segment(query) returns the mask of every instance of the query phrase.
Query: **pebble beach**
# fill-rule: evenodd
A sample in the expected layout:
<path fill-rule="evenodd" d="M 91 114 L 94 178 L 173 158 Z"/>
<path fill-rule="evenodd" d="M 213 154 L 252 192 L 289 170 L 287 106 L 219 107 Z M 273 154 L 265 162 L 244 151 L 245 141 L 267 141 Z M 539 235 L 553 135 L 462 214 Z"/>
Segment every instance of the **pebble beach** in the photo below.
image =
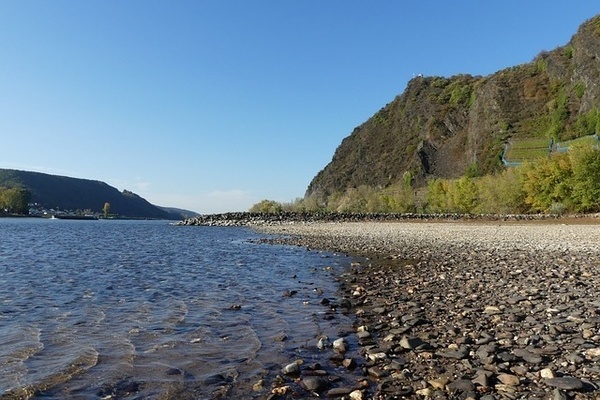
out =
<path fill-rule="evenodd" d="M 359 258 L 340 279 L 341 294 L 356 322 L 353 340 L 346 341 L 356 347 L 358 375 L 355 387 L 323 390 L 321 397 L 362 399 L 428 398 L 437 399 L 600 399 L 600 222 L 596 219 L 562 220 L 553 221 L 519 222 L 478 221 L 414 222 L 343 222 L 282 224 L 255 227 L 259 232 L 275 235 L 271 242 L 345 253 Z"/>

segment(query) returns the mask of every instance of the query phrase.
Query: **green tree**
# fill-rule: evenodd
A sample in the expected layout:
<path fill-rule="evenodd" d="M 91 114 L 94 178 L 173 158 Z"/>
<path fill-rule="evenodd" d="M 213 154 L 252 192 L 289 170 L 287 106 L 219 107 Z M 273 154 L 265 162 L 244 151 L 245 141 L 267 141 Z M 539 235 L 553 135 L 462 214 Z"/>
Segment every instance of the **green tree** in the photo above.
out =
<path fill-rule="evenodd" d="M 11 214 L 28 214 L 28 205 L 31 197 L 31 193 L 27 190 L 22 188 L 15 187 L 13 188 L 0 188 L 0 210 L 5 211 Z"/>
<path fill-rule="evenodd" d="M 434 213 L 440 213 L 448 211 L 449 207 L 448 198 L 449 200 L 448 192 L 449 188 L 448 181 L 441 179 L 433 179 L 428 182 L 426 199 L 428 211 Z"/>
<path fill-rule="evenodd" d="M 567 209 L 572 208 L 572 172 L 569 154 L 558 154 L 551 157 L 534 162 L 526 163 L 522 170 L 522 185 L 525 198 L 525 203 L 529 205 L 532 211 L 541 212 L 548 212 L 558 204 Z"/>
<path fill-rule="evenodd" d="M 283 206 L 278 202 L 271 200 L 264 199 L 258 203 L 252 206 L 249 211 L 257 213 L 281 213 Z"/>
<path fill-rule="evenodd" d="M 582 212 L 587 212 L 600 211 L 600 150 L 590 146 L 580 146 L 570 149 L 568 153 L 573 175 L 572 178 L 572 199 L 574 203 L 575 211 Z"/>
<path fill-rule="evenodd" d="M 454 211 L 461 213 L 472 213 L 477 204 L 478 194 L 477 186 L 472 178 L 464 176 L 456 180 L 455 180 L 451 186 L 451 190 L 453 198 Z"/>

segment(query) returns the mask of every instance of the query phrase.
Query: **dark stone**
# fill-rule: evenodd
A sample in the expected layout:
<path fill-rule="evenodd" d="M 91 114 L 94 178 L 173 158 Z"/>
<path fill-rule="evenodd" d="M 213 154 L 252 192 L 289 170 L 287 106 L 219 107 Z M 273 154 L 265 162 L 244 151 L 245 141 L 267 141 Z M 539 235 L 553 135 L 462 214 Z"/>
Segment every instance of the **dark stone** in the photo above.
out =
<path fill-rule="evenodd" d="M 338 388 L 333 388 L 329 390 L 325 393 L 328 398 L 333 398 L 342 397 L 348 395 L 353 392 L 354 389 L 350 388 L 342 387 Z"/>
<path fill-rule="evenodd" d="M 465 379 L 459 379 L 447 384 L 447 386 L 448 390 L 453 393 L 456 392 L 470 392 L 474 391 L 475 388 L 473 383 L 469 380 Z"/>
<path fill-rule="evenodd" d="M 561 377 L 545 379 L 545 383 L 550 386 L 560 389 L 569 391 L 570 390 L 580 390 L 584 388 L 584 384 L 581 380 L 574 377 L 566 376 Z"/>
<path fill-rule="evenodd" d="M 466 358 L 469 353 L 469 351 L 467 347 L 462 347 L 456 350 L 444 350 L 436 352 L 436 356 L 437 355 L 444 358 L 461 359 L 462 359 Z"/>
<path fill-rule="evenodd" d="M 525 349 L 520 349 L 518 348 L 513 350 L 513 354 L 518 357 L 529 363 L 534 364 L 539 364 L 543 362 L 543 358 L 539 355 L 533 353 Z"/>
<path fill-rule="evenodd" d="M 326 381 L 324 379 L 314 376 L 303 377 L 302 382 L 303 386 L 309 391 L 320 392 L 326 389 L 328 385 Z"/>

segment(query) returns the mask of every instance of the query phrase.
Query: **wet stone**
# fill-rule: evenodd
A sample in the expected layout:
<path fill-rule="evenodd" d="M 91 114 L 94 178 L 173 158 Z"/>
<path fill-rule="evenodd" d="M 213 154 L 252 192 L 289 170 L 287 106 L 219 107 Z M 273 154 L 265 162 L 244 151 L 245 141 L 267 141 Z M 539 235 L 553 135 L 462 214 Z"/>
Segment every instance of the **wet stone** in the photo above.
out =
<path fill-rule="evenodd" d="M 375 378 L 379 378 L 377 379 L 384 377 L 386 374 L 387 373 L 378 367 L 372 367 L 367 369 L 367 371 L 369 375 Z"/>
<path fill-rule="evenodd" d="M 287 365 L 283 368 L 282 372 L 287 375 L 296 375 L 300 373 L 300 367 L 299 363 L 295 362 L 294 362 Z"/>
<path fill-rule="evenodd" d="M 303 386 L 308 390 L 318 392 L 322 391 L 326 389 L 328 385 L 326 381 L 324 379 L 317 377 L 313 376 L 303 377 L 302 382 Z"/>
<path fill-rule="evenodd" d="M 353 388 L 339 387 L 341 388 L 333 388 L 327 391 L 326 393 L 326 397 L 331 398 L 339 398 L 348 395 L 354 391 Z"/>

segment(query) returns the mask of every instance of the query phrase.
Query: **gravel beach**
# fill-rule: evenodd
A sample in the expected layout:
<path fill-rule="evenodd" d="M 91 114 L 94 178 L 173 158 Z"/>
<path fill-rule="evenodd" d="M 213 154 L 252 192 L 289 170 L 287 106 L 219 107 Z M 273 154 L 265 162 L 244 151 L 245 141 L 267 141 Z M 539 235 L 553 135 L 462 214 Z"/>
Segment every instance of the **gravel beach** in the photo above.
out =
<path fill-rule="evenodd" d="M 351 342 L 362 357 L 357 362 L 364 376 L 353 390 L 335 389 L 322 392 L 323 397 L 392 399 L 397 398 L 478 399 L 600 399 L 600 245 L 600 219 L 583 219 L 548 222 L 375 222 L 287 224 L 255 227 L 261 232 L 276 235 L 272 242 L 345 253 L 364 258 L 339 279 L 345 303 L 356 317 L 356 337 Z"/>

